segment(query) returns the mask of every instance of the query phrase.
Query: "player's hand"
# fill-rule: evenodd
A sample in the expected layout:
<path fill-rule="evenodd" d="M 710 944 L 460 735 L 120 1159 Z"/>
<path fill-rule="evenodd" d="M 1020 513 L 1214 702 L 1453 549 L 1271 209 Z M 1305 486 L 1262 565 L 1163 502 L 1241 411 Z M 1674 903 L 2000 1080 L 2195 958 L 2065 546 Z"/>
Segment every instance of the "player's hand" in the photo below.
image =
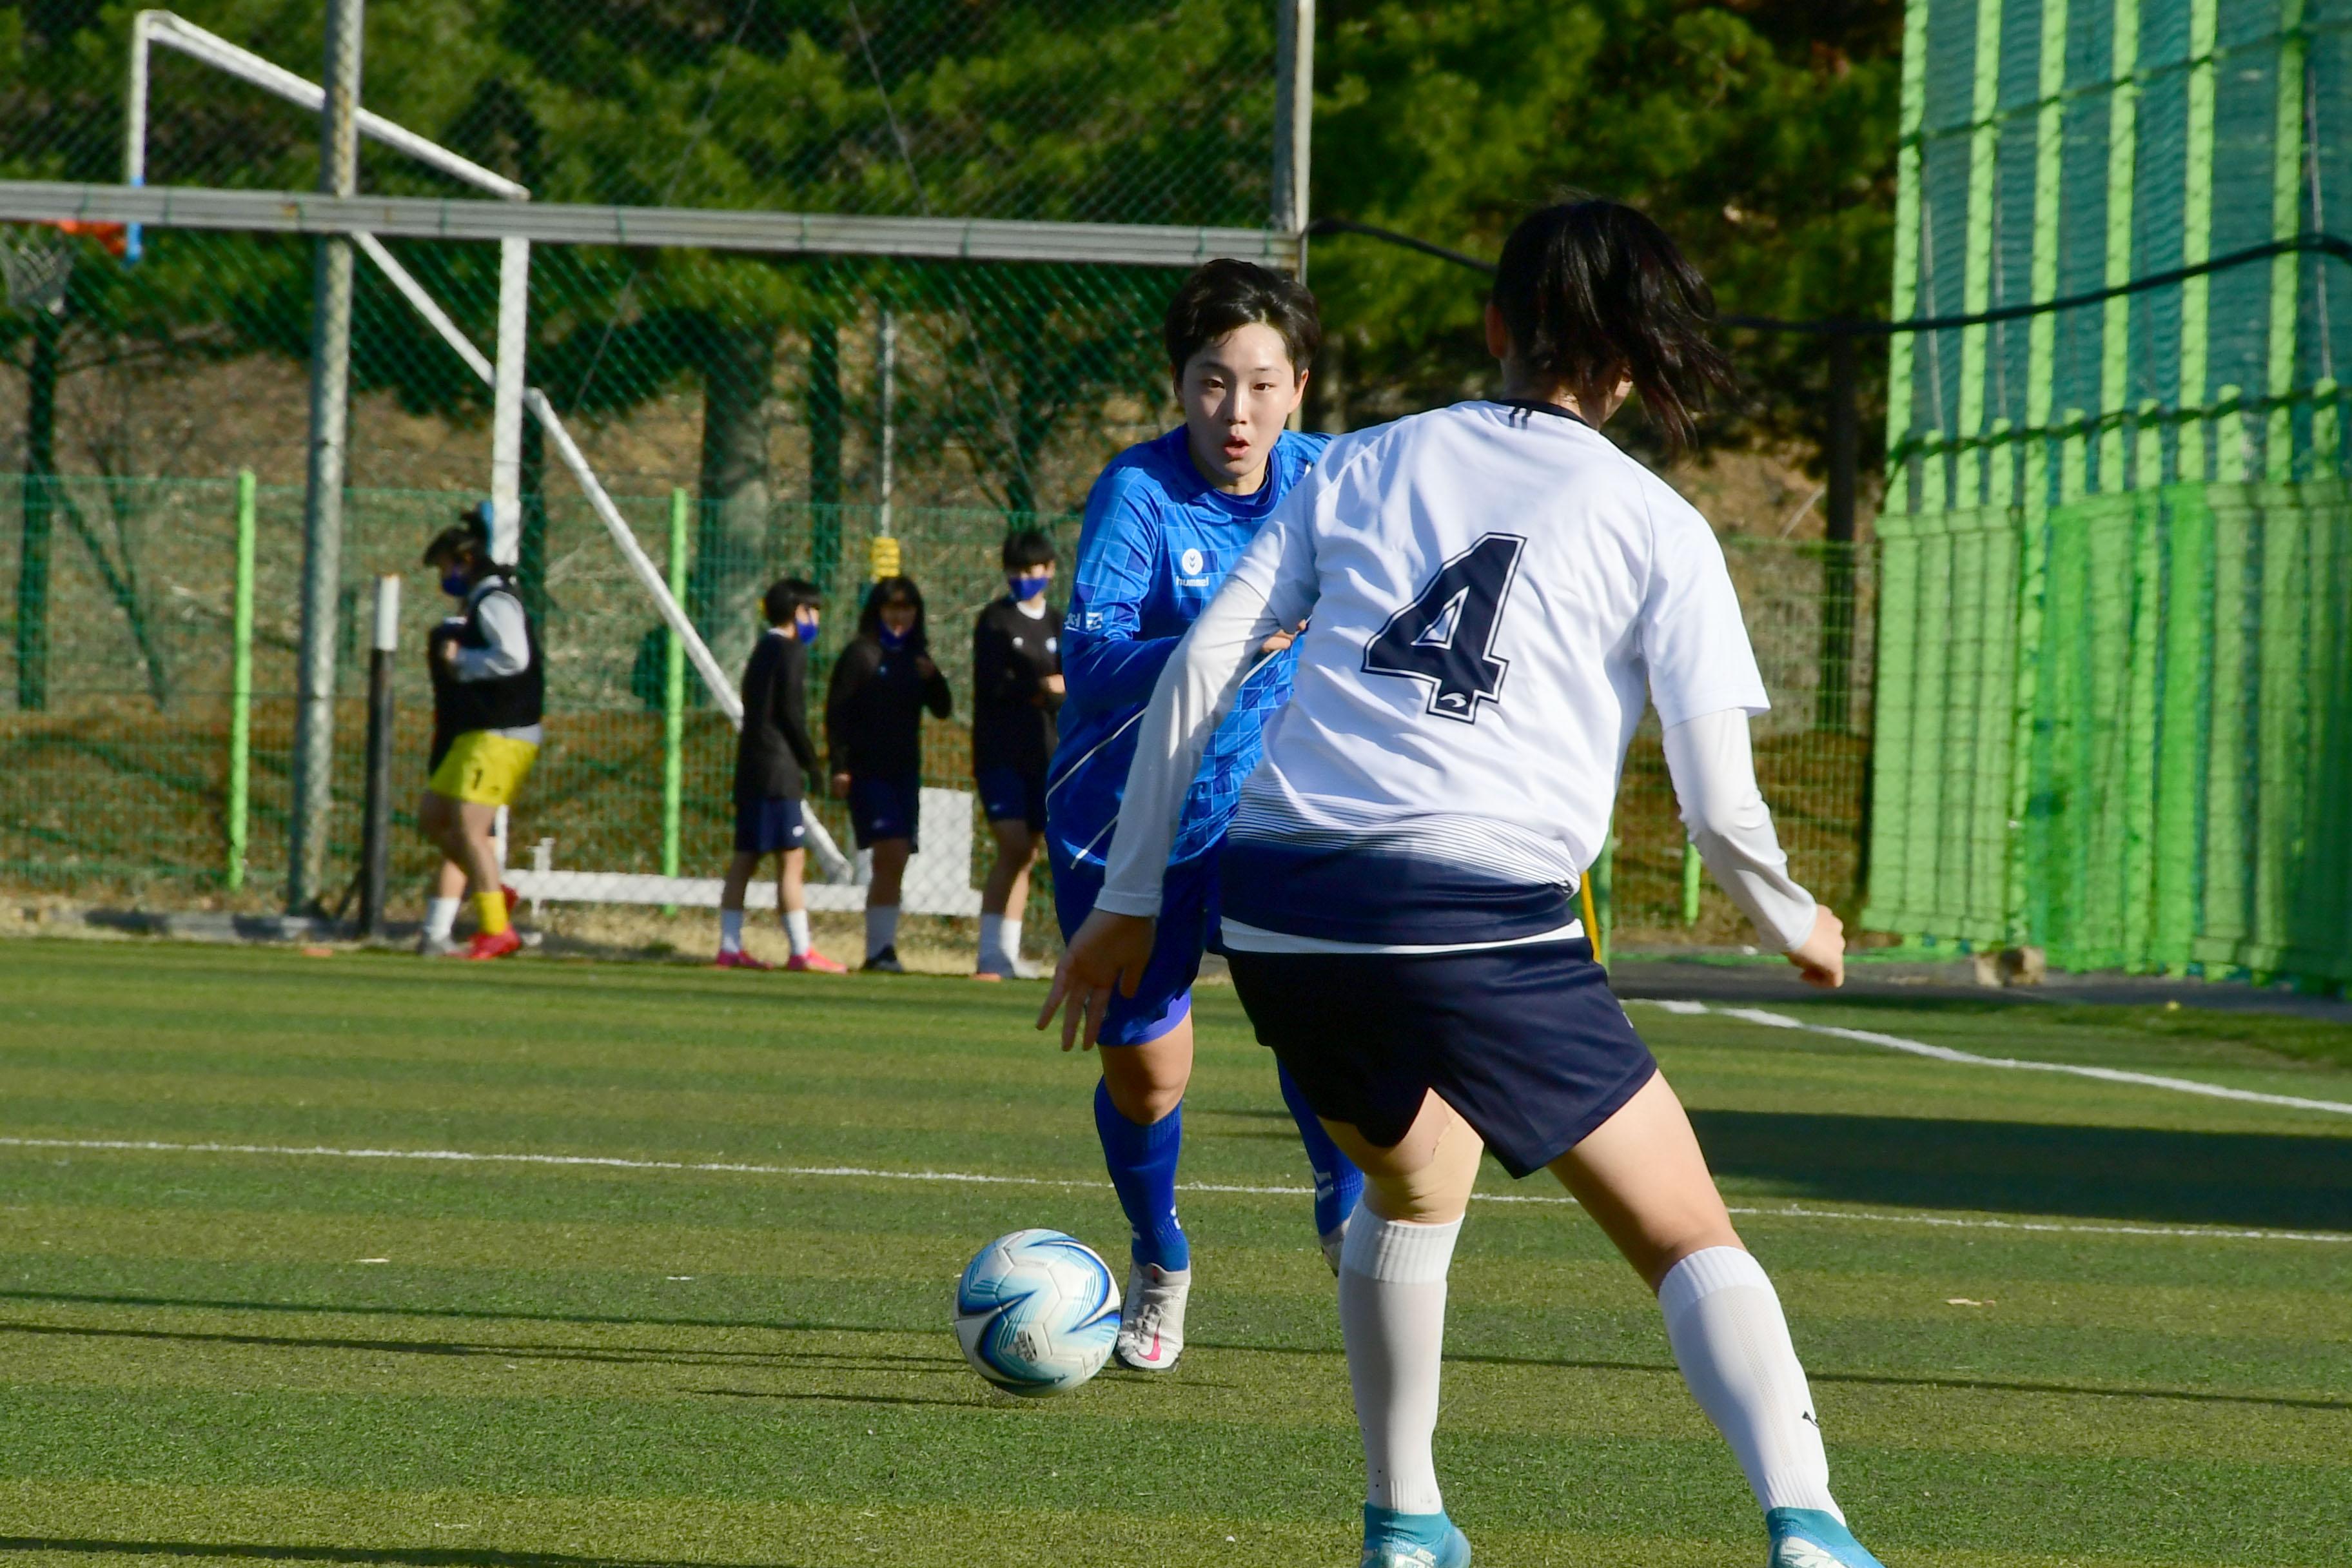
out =
<path fill-rule="evenodd" d="M 1812 931 L 1801 944 L 1788 951 L 1786 956 L 1800 971 L 1802 979 L 1808 984 L 1829 990 L 1843 986 L 1844 942 L 1842 921 L 1825 905 L 1819 905 Z"/>
<path fill-rule="evenodd" d="M 1083 1038 L 1084 1048 L 1092 1049 L 1097 1042 L 1115 985 L 1121 995 L 1134 996 L 1153 945 L 1157 921 L 1148 917 L 1122 915 L 1096 909 L 1067 943 L 1035 1026 L 1042 1032 L 1067 1002 L 1062 1027 L 1062 1049 L 1068 1051 Z"/>
<path fill-rule="evenodd" d="M 1267 637 L 1261 647 L 1261 654 L 1265 657 L 1272 657 L 1292 647 L 1297 636 L 1303 635 L 1308 624 L 1303 619 L 1296 627 L 1286 631 L 1278 631 Z"/>
<path fill-rule="evenodd" d="M 1044 691 L 1055 698 L 1063 697 L 1066 693 L 1066 681 L 1064 676 L 1058 673 L 1053 673 L 1043 678 L 1041 683 Z"/>
<path fill-rule="evenodd" d="M 831 778 L 831 792 L 835 799 L 846 799 L 851 790 L 851 775 L 846 773 L 835 773 Z"/>

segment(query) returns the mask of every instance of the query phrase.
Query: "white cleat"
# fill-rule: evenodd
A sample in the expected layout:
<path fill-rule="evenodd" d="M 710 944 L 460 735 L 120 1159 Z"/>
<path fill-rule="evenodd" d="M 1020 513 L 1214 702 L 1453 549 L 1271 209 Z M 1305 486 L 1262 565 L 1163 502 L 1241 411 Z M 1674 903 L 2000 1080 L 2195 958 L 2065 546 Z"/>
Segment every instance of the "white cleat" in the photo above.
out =
<path fill-rule="evenodd" d="M 1319 1237 L 1320 1250 L 1335 1279 L 1340 1272 L 1345 1242 L 1345 1226 Z"/>
<path fill-rule="evenodd" d="M 1192 1277 L 1191 1269 L 1171 1271 L 1153 1265 L 1131 1265 L 1114 1355 L 1123 1365 L 1135 1370 L 1158 1372 L 1171 1369 L 1182 1352 L 1185 1313 Z"/>

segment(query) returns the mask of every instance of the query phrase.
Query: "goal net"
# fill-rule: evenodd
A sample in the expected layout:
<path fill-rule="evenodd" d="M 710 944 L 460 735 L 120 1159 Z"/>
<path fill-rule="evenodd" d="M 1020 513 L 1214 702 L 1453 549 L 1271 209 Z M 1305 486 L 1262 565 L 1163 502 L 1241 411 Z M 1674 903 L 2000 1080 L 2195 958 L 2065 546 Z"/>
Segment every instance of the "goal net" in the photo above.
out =
<path fill-rule="evenodd" d="M 250 663 L 249 826 L 227 831 L 265 886 L 285 816 L 314 236 L 348 233 L 360 251 L 352 313 L 351 457 L 341 576 L 354 590 L 373 571 L 409 571 L 428 533 L 486 494 L 547 646 L 550 744 L 515 816 L 514 881 L 530 897 L 688 905 L 713 901 L 727 840 L 735 676 L 758 632 L 757 596 L 778 575 L 809 576 L 826 598 L 809 701 L 814 719 L 885 539 L 927 596 L 933 651 L 957 694 L 958 721 L 926 727 L 921 844 L 906 907 L 951 915 L 977 910 L 968 738 L 970 621 L 1002 589 L 995 552 L 1011 527 L 1041 526 L 1069 553 L 1087 483 L 1118 447 L 1164 426 L 1156 320 L 1181 271 L 1216 254 L 1294 266 L 1302 174 L 1276 156 L 1278 40 L 1304 7 L 1289 4 L 886 3 L 785 17 L 731 4 L 663 31 L 643 14 L 559 1 L 462 37 L 408 26 L 398 0 L 369 6 L 360 198 L 310 195 L 320 91 L 292 39 L 230 29 L 231 10 L 140 14 L 114 124 L 67 125 L 41 180 L 0 180 L 0 221 L 84 216 L 131 225 L 133 261 L 74 269 L 65 329 L 104 349 L 113 401 L 64 399 L 61 419 L 114 419 L 61 443 L 114 454 L 108 469 L 53 476 L 55 501 L 110 528 L 120 583 L 55 574 L 47 621 L 15 651 L 44 667 L 40 710 L 63 726 L 79 711 L 119 739 L 142 725 L 204 747 L 232 706 L 231 652 Z M 816 800 L 815 907 L 857 907 L 859 871 L 837 803 Z M 421 782 L 427 697 L 420 657 L 400 671 L 400 793 Z M 356 714 L 344 704 L 334 853 L 348 867 L 358 840 Z M 221 831 L 191 801 L 164 801 L 152 821 L 192 842 Z M 129 824 L 72 827 L 98 854 L 128 853 Z M 403 646 L 420 649 L 435 610 L 412 594 Z M 250 530 L 252 565 L 237 575 L 238 528 Z M 255 475 L 241 523 L 233 475 Z M 422 877 L 421 847 L 396 869 Z"/>

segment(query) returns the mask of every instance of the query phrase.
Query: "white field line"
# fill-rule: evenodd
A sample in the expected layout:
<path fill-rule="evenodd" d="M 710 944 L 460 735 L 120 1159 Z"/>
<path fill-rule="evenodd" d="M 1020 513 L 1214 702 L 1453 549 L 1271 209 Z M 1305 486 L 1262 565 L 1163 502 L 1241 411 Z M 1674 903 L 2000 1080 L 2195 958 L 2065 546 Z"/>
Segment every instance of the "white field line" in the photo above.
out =
<path fill-rule="evenodd" d="M 2214 1098 L 2352 1116 L 2352 1104 L 2231 1088 L 2201 1081 L 2091 1066 L 1983 1056 L 1888 1034 L 1812 1023 L 1759 1008 L 1714 1006 L 1696 1001 L 1629 999 L 1627 1005 L 1652 1005 L 1680 1016 L 1712 1014 L 1767 1026 L 1809 1032 L 1839 1037 L 1942 1061 L 1999 1068 L 2063 1074 Z"/>
<path fill-rule="evenodd" d="M 0 1148 L 108 1152 L 142 1152 L 607 1169 L 630 1171 L 764 1175 L 804 1179 L 840 1179 L 1068 1190 L 1097 1190 L 1104 1181 L 939 1171 L 909 1171 L 853 1166 L 803 1166 L 731 1162 L 698 1162 L 528 1152 L 351 1148 L 128 1140 L 53 1139 L 0 1136 Z M 1731 1207 L 1728 1212 L 1740 1216 L 1913 1225 L 1933 1227 L 2076 1235 L 2102 1235 L 2352 1244 L 2352 1234 L 2189 1226 L 2081 1224 L 1790 1207 Z M 1181 1183 L 1180 1192 L 1311 1197 L 1308 1186 Z M 1474 1203 L 1577 1206 L 1567 1195 L 1476 1193 Z"/>

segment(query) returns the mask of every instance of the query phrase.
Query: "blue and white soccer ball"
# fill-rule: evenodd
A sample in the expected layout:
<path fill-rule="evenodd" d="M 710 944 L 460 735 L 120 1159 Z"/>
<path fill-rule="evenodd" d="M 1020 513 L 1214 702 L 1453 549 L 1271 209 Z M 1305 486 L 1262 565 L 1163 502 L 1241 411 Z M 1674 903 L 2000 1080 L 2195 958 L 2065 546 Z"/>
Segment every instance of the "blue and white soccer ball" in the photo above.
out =
<path fill-rule="evenodd" d="M 1067 1234 L 1041 1228 L 1019 1230 L 991 1242 L 971 1259 L 957 1285 L 956 1331 L 967 1360 L 982 1377 L 1012 1394 L 1034 1397 L 1067 1392 L 1090 1379 L 1109 1358 L 1119 1328 L 1121 1299 L 1111 1271 L 1099 1256 Z"/>

